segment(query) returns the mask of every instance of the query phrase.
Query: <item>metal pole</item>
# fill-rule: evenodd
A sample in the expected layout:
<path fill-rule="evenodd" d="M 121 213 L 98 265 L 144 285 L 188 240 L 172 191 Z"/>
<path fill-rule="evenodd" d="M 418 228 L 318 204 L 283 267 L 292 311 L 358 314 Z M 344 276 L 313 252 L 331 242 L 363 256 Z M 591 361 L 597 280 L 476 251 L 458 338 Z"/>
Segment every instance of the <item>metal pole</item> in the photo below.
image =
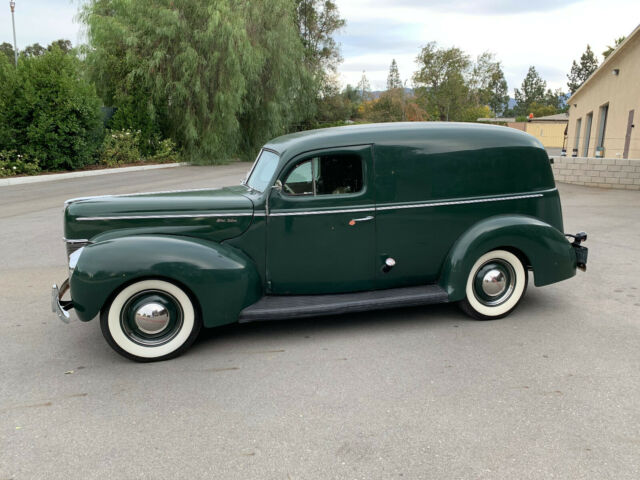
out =
<path fill-rule="evenodd" d="M 14 50 L 14 54 L 15 64 L 17 68 L 18 62 L 18 54 L 16 38 L 15 21 L 14 17 L 15 5 L 15 1 L 10 1 L 10 5 L 12 18 L 13 32 Z"/>

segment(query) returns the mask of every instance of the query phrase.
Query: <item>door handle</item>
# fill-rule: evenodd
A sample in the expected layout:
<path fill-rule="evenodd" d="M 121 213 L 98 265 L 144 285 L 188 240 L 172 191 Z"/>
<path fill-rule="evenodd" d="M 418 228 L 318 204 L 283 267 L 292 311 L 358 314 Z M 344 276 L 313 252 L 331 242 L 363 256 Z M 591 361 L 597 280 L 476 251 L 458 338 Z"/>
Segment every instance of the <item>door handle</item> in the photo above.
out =
<path fill-rule="evenodd" d="M 359 222 L 364 222 L 369 221 L 374 219 L 374 216 L 365 216 L 367 217 L 358 218 L 350 220 L 348 224 L 351 226 L 352 226 Z"/>

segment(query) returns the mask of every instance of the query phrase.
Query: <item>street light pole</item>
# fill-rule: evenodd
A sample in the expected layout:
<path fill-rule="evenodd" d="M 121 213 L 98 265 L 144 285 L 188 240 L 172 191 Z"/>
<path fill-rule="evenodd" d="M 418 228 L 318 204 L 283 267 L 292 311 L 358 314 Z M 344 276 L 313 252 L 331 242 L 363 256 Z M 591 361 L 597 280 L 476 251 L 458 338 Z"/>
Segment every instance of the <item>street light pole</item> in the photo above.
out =
<path fill-rule="evenodd" d="M 15 1 L 11 0 L 10 3 L 11 12 L 12 18 L 13 32 L 14 50 L 14 54 L 15 64 L 17 68 L 18 60 L 18 54 L 16 38 L 15 21 L 14 17 L 15 5 Z"/>

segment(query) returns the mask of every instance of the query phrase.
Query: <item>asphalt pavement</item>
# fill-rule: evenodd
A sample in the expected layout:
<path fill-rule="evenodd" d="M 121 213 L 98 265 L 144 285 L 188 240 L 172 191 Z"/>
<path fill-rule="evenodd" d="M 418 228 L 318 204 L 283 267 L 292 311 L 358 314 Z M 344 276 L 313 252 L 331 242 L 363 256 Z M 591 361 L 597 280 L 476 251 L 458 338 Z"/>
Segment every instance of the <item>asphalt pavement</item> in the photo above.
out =
<path fill-rule="evenodd" d="M 63 324 L 50 312 L 50 286 L 66 277 L 66 258 L 62 241 L 62 203 L 69 197 L 237 184 L 249 167 L 248 163 L 217 167 L 188 167 L 75 179 L 0 188 L 0 479 L 434 479 L 639 479 L 640 470 L 640 193 L 560 185 L 567 232 L 588 231 L 589 270 L 561 284 L 530 289 L 516 312 L 504 319 L 490 322 L 470 321 L 453 304 L 291 321 L 235 325 L 206 332 L 185 356 L 166 362 L 138 365 L 115 354 L 103 340 L 98 323 Z"/>

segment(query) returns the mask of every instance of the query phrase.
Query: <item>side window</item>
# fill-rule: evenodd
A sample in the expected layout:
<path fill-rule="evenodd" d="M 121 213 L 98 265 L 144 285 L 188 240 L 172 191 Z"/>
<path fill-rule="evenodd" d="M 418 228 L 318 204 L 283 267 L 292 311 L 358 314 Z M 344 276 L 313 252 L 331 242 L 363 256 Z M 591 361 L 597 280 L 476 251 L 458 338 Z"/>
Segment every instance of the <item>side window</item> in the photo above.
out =
<path fill-rule="evenodd" d="M 363 165 L 362 160 L 358 155 L 350 154 L 336 154 L 315 157 L 299 164 L 289 175 L 283 186 L 285 193 L 292 195 L 332 195 L 357 193 L 363 189 Z"/>

